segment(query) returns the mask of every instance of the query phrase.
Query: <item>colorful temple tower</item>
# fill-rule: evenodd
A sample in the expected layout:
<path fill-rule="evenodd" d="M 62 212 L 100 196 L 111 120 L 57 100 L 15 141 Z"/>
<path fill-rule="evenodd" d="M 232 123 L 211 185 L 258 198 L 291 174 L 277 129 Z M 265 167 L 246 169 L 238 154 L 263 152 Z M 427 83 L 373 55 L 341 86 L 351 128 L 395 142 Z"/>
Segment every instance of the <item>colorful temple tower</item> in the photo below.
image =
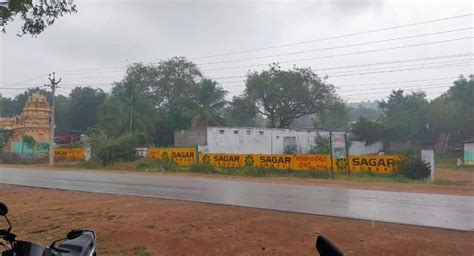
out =
<path fill-rule="evenodd" d="M 48 143 L 50 139 L 50 120 L 51 108 L 45 96 L 38 92 L 34 92 L 28 99 L 24 106 L 22 115 L 11 118 L 0 118 L 0 129 L 12 131 L 12 136 L 8 144 L 7 149 L 13 152 L 25 152 L 25 148 L 23 144 L 23 136 L 27 135 L 32 137 L 39 143 Z"/>

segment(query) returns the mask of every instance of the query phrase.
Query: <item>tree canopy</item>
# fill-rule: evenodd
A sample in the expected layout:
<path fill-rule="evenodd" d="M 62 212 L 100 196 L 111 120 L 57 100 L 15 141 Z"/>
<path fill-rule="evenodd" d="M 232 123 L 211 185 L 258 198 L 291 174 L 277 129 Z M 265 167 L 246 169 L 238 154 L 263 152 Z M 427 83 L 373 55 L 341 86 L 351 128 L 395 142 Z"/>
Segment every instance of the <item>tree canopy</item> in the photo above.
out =
<path fill-rule="evenodd" d="M 290 70 L 283 70 L 276 64 L 272 64 L 269 69 L 261 72 L 250 72 L 247 77 L 245 96 L 249 101 L 253 103 L 257 112 L 269 118 L 269 127 L 288 128 L 295 119 L 312 114 L 316 114 L 340 101 L 337 96 L 333 85 L 327 84 L 323 81 L 309 68 L 294 68 Z"/>
<path fill-rule="evenodd" d="M 20 36 L 28 34 L 32 36 L 36 36 L 43 32 L 47 27 L 53 25 L 56 19 L 65 15 L 78 12 L 73 0 L 12 0 L 0 3 L 0 25 L 2 28 L 2 32 L 6 33 L 6 26 L 16 18 L 22 19 L 22 25 L 21 29 L 17 35 Z"/>
<path fill-rule="evenodd" d="M 288 128 L 313 128 L 325 130 L 351 130 L 355 139 L 373 143 L 377 141 L 390 142 L 406 142 L 415 145 L 434 145 L 441 133 L 449 134 L 455 143 L 474 137 L 474 107 L 472 99 L 474 95 L 474 76 L 460 77 L 439 97 L 430 101 L 422 91 L 408 92 L 401 90 L 393 90 L 387 99 L 378 102 L 378 109 L 373 101 L 356 105 L 343 102 L 335 92 L 334 86 L 323 81 L 309 68 L 295 68 L 288 70 L 283 70 L 276 64 L 271 65 L 267 70 L 248 72 L 245 90 L 241 95 L 235 95 L 229 102 L 226 98 L 228 92 L 216 81 L 204 76 L 196 64 L 183 57 L 174 57 L 154 64 L 136 63 L 128 66 L 125 76 L 120 80 L 113 83 L 110 93 L 90 87 L 76 87 L 67 95 L 56 95 L 56 122 L 57 134 L 88 131 L 92 134 L 103 134 L 110 141 L 130 135 L 136 136 L 138 145 L 153 145 L 168 146 L 173 145 L 174 133 L 182 129 L 207 126 L 250 126 Z M 14 97 L 2 99 L 2 116 L 14 116 L 20 114 L 26 101 L 35 89 L 30 89 Z M 42 90 L 46 97 L 51 101 L 51 92 Z"/>

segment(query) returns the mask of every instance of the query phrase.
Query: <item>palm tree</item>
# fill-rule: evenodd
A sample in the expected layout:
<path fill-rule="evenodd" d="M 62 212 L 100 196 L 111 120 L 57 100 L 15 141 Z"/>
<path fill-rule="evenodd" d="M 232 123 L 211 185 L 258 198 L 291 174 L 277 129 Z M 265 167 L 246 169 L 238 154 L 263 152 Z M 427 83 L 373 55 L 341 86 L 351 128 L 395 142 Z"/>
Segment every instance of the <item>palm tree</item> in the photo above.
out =
<path fill-rule="evenodd" d="M 220 110 L 227 104 L 225 97 L 227 93 L 217 82 L 206 78 L 201 81 L 198 85 L 194 106 L 194 115 L 191 121 L 191 127 L 195 128 L 196 127 L 209 126 L 224 125 L 226 120 L 219 115 Z"/>

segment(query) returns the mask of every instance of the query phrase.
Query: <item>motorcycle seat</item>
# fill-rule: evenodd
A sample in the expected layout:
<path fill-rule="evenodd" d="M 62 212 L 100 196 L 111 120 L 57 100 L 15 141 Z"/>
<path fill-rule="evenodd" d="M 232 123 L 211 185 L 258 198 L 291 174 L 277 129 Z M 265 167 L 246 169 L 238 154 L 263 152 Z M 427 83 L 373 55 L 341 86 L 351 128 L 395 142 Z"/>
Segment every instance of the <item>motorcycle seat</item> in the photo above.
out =
<path fill-rule="evenodd" d="M 93 247 L 94 239 L 92 234 L 88 233 L 83 233 L 82 235 L 74 239 L 65 241 L 60 245 L 56 247 L 67 249 L 71 252 L 66 255 L 76 255 L 80 256 L 85 255 L 88 250 Z"/>

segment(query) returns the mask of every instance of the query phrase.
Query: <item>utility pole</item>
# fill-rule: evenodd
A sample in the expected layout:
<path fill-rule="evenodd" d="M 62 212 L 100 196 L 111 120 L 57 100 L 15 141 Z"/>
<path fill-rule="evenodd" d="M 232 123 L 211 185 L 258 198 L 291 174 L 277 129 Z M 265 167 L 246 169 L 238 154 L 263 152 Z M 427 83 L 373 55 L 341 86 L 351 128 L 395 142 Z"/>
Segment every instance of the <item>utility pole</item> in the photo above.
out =
<path fill-rule="evenodd" d="M 52 102 L 51 111 L 50 136 L 49 157 L 49 163 L 50 167 L 54 167 L 54 146 L 55 126 L 55 91 L 62 79 L 60 78 L 57 82 L 55 76 L 55 72 L 52 72 L 52 77 L 50 73 L 48 78 L 50 82 L 50 85 L 44 85 L 51 88 L 52 90 Z"/>

